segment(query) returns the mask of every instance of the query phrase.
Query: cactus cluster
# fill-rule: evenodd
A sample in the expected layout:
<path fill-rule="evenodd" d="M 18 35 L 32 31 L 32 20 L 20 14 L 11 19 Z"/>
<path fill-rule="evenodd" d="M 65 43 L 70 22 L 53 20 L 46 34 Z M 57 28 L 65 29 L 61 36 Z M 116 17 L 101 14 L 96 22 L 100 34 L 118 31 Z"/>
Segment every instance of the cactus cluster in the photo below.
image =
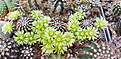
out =
<path fill-rule="evenodd" d="M 10 38 L 5 38 L 7 39 L 0 40 L 0 59 L 18 59 L 19 55 L 19 46 L 14 40 Z"/>
<path fill-rule="evenodd" d="M 21 17 L 21 19 L 17 21 L 16 28 L 17 31 L 22 31 L 22 30 L 26 32 L 28 32 L 32 31 L 32 25 L 33 19 L 32 19 L 28 17 Z"/>
<path fill-rule="evenodd" d="M 38 59 L 38 50 L 34 47 L 27 45 L 24 46 L 23 45 L 21 49 L 20 47 L 20 54 L 19 59 Z"/>
<path fill-rule="evenodd" d="M 101 39 L 98 40 L 99 37 L 102 30 L 103 31 L 108 25 L 108 21 L 107 21 L 100 16 L 102 15 L 97 13 L 101 13 L 99 7 L 100 2 L 95 0 L 71 0 L 73 1 L 67 0 L 21 0 L 0 0 L 0 17 L 4 17 L 7 18 L 8 22 L 7 20 L 3 26 L 2 24 L 2 31 L 5 35 L 6 34 L 8 33 L 13 35 L 9 36 L 13 39 L 7 39 L 0 40 L 0 59 L 40 59 L 37 57 L 40 57 L 45 54 L 49 55 L 51 57 L 50 55 L 54 54 L 63 55 L 66 53 L 72 54 L 74 56 L 77 47 L 78 50 L 79 48 L 78 58 L 83 59 L 116 59 L 115 53 L 113 53 L 110 47 L 103 42 L 91 42 L 94 41 L 100 41 Z M 7 16 L 5 16 L 9 10 L 13 12 L 9 12 Z M 120 46 L 120 42 L 116 43 L 115 44 Z M 16 5 L 14 3 L 17 1 L 18 1 L 18 4 Z M 15 10 L 15 7 L 19 8 Z M 18 49 L 18 44 L 19 46 L 20 49 Z M 104 33 L 107 34 L 107 32 Z M 104 35 L 102 34 L 101 34 L 102 36 Z M 45 58 L 44 58 L 42 59 L 47 59 Z M 82 45 L 84 46 L 79 46 Z M 39 49 L 40 51 L 37 50 Z M 79 53 L 82 52 L 81 54 Z"/>

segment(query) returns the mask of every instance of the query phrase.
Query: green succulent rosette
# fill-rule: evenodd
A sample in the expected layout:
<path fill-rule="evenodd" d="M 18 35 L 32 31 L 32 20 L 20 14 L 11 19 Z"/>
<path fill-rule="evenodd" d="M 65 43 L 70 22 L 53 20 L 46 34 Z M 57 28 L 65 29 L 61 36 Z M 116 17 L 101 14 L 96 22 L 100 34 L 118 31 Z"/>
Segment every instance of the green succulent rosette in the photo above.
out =
<path fill-rule="evenodd" d="M 2 31 L 5 35 L 7 32 L 10 33 L 14 30 L 12 29 L 14 29 L 12 24 L 14 23 L 12 22 L 6 22 L 2 27 Z"/>
<path fill-rule="evenodd" d="M 34 44 L 37 42 L 37 38 L 33 32 L 29 32 L 25 33 L 25 35 L 26 38 L 25 39 L 26 43 L 25 44 L 33 45 Z"/>
<path fill-rule="evenodd" d="M 19 31 L 14 34 L 17 36 L 14 36 L 14 40 L 20 45 L 26 44 L 27 43 L 25 39 L 26 37 L 24 33 L 24 31 Z"/>
<path fill-rule="evenodd" d="M 85 19 L 83 18 L 87 16 L 81 11 L 79 11 L 73 14 L 69 17 L 69 20 L 80 20 Z"/>
<path fill-rule="evenodd" d="M 97 28 L 105 29 L 107 25 L 110 25 L 107 23 L 109 22 L 102 18 L 96 18 L 95 21 L 96 19 L 96 23 L 95 24 Z"/>
<path fill-rule="evenodd" d="M 57 30 L 52 27 L 47 27 L 49 28 L 46 28 L 44 35 L 44 36 L 41 40 L 42 44 L 43 43 L 42 47 L 42 51 L 48 54 L 53 53 L 63 54 L 65 50 L 66 52 L 67 50 L 67 46 L 72 46 L 72 43 L 76 42 L 75 41 L 74 37 L 72 33 L 68 32 L 63 33 L 59 31 L 55 31 Z"/>
<path fill-rule="evenodd" d="M 19 19 L 20 13 L 19 11 L 13 11 L 15 12 L 10 12 L 8 15 L 8 19 L 11 20 L 15 20 Z"/>
<path fill-rule="evenodd" d="M 92 27 L 87 27 L 86 33 L 88 40 L 92 40 L 91 39 L 93 40 L 98 39 L 96 38 L 100 36 L 98 35 L 99 33 L 97 28 L 90 26 Z"/>
<path fill-rule="evenodd" d="M 35 10 L 31 11 L 32 15 L 31 13 L 32 18 L 36 19 L 37 20 L 38 20 L 43 17 L 45 16 L 41 13 L 43 12 L 39 10 Z"/>

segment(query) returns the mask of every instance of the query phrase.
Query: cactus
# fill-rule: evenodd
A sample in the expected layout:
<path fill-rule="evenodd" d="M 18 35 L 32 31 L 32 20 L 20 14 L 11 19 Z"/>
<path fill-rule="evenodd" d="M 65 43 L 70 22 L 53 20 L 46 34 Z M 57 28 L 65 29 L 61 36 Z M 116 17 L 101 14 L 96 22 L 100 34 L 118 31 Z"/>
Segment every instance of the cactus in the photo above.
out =
<path fill-rule="evenodd" d="M 121 16 L 121 9 L 120 11 L 121 8 L 120 3 L 116 3 L 113 7 L 113 9 L 114 15 Z"/>
<path fill-rule="evenodd" d="M 110 45 L 107 45 L 103 42 L 92 42 L 92 43 L 85 45 L 82 49 L 83 54 L 82 52 L 78 57 L 78 58 L 83 59 L 117 59 L 117 57 L 113 51 L 109 46 Z"/>
<path fill-rule="evenodd" d="M 2 30 L 3 25 L 7 22 L 3 21 L 0 21 L 0 38 L 7 38 L 11 36 L 12 35 L 8 33 L 6 34 L 3 33 Z"/>
<path fill-rule="evenodd" d="M 21 49 L 20 47 L 20 54 L 19 59 L 38 59 L 38 50 L 34 47 L 28 45 L 24 45 L 24 47 L 23 45 Z"/>
<path fill-rule="evenodd" d="M 4 17 L 6 15 L 8 10 L 7 11 L 7 6 L 4 1 L 0 0 L 0 17 Z"/>
<path fill-rule="evenodd" d="M 64 32 L 68 31 L 67 30 L 67 25 L 64 21 L 57 19 L 55 20 L 53 20 L 50 24 L 51 27 L 53 27 L 59 31 Z"/>
<path fill-rule="evenodd" d="M 4 0 L 7 6 L 10 11 L 14 10 L 16 6 L 15 3 L 17 0 Z"/>
<path fill-rule="evenodd" d="M 9 38 L 4 38 L 4 39 L 0 41 L 0 59 L 18 59 L 19 55 L 19 46 L 18 45 L 13 39 Z"/>

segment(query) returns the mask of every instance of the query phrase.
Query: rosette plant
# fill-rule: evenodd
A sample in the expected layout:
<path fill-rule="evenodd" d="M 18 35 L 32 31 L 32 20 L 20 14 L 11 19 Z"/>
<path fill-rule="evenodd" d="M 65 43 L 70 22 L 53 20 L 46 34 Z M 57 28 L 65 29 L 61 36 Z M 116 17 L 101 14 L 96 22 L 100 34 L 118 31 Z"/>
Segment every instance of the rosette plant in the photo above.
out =
<path fill-rule="evenodd" d="M 38 10 L 34 10 L 30 12 L 33 14 L 31 14 L 32 18 L 36 19 L 37 20 L 38 20 L 45 15 L 42 14 L 42 11 Z"/>
<path fill-rule="evenodd" d="M 91 39 L 93 40 L 97 38 L 99 33 L 97 28 L 90 26 L 92 27 L 87 27 L 86 33 L 88 40 L 92 40 Z"/>
<path fill-rule="evenodd" d="M 71 19 L 71 20 L 69 20 L 68 25 L 67 27 L 70 32 L 73 33 L 75 39 L 78 39 L 79 40 L 81 39 L 81 41 L 84 41 L 84 40 L 94 40 L 97 39 L 99 37 L 99 31 L 97 30 L 106 28 L 106 26 L 108 25 L 108 22 L 104 20 L 103 20 L 103 18 L 97 18 L 95 19 L 97 21 L 94 23 L 95 27 L 92 26 L 86 26 L 86 27 L 80 26 L 82 25 L 81 22 L 79 22 L 80 19 L 83 19 L 84 17 L 87 17 L 83 15 L 84 14 L 79 11 L 79 12 L 76 13 L 71 15 L 71 16 L 73 15 L 73 17 L 69 17 L 69 19 Z M 76 16 L 74 16 L 76 14 L 78 17 L 80 17 L 80 19 L 76 18 Z M 73 17 L 75 17 L 74 19 Z"/>
<path fill-rule="evenodd" d="M 41 19 L 39 20 L 37 20 L 32 23 L 34 27 L 33 26 L 33 30 L 38 31 L 46 29 L 48 26 L 49 20 L 51 20 L 49 17 L 45 16 Z"/>
<path fill-rule="evenodd" d="M 28 32 L 24 33 L 24 31 L 19 31 L 14 34 L 17 36 L 14 36 L 15 41 L 20 45 L 26 44 L 31 45 L 32 45 L 37 42 L 37 38 L 33 32 Z"/>
<path fill-rule="evenodd" d="M 81 39 L 82 41 L 87 39 L 86 32 L 88 31 L 84 28 L 85 29 L 79 28 L 79 32 L 77 33 L 80 33 L 76 35 L 80 38 L 78 39 Z"/>
<path fill-rule="evenodd" d="M 45 16 L 39 20 L 35 20 L 32 24 L 33 24 L 33 28 L 32 28 L 34 32 L 35 32 L 37 37 L 40 38 L 44 37 L 44 34 L 45 30 L 49 25 L 49 20 L 51 20 L 49 17 Z"/>
<path fill-rule="evenodd" d="M 72 14 L 69 18 L 69 20 L 80 20 L 85 19 L 83 18 L 87 16 L 81 11 L 77 11 L 76 13 Z"/>
<path fill-rule="evenodd" d="M 79 21 L 75 20 L 76 21 L 70 20 L 68 23 L 68 30 L 70 30 L 72 32 L 76 32 L 79 28 L 80 27 L 79 24 L 80 24 Z"/>
<path fill-rule="evenodd" d="M 72 43 L 76 42 L 75 41 L 74 37 L 72 33 L 68 32 L 63 33 L 59 31 L 55 31 L 57 30 L 51 27 L 48 27 L 45 31 L 44 35 L 46 35 L 42 38 L 44 39 L 41 39 L 42 44 L 43 43 L 42 47 L 42 51 L 48 54 L 53 53 L 63 54 L 65 50 L 66 52 L 67 50 L 67 46 L 72 46 Z"/>
<path fill-rule="evenodd" d="M 12 11 L 14 12 L 10 12 L 8 15 L 8 19 L 12 20 L 16 20 L 19 19 L 20 13 L 19 11 Z"/>
<path fill-rule="evenodd" d="M 14 40 L 20 45 L 26 44 L 25 37 L 26 39 L 25 33 L 24 35 L 24 31 L 19 31 L 14 34 L 17 36 L 14 36 Z"/>
<path fill-rule="evenodd" d="M 25 37 L 26 44 L 33 45 L 35 45 L 33 44 L 37 42 L 37 38 L 33 32 L 28 32 L 26 33 L 25 34 L 26 39 Z"/>
<path fill-rule="evenodd" d="M 2 30 L 4 33 L 5 35 L 7 32 L 10 33 L 14 30 L 12 29 L 14 29 L 12 24 L 14 23 L 12 22 L 7 22 L 2 26 Z"/>
<path fill-rule="evenodd" d="M 96 23 L 95 24 L 97 28 L 105 29 L 108 24 L 108 21 L 107 21 L 102 18 L 96 18 L 95 21 L 96 19 Z"/>

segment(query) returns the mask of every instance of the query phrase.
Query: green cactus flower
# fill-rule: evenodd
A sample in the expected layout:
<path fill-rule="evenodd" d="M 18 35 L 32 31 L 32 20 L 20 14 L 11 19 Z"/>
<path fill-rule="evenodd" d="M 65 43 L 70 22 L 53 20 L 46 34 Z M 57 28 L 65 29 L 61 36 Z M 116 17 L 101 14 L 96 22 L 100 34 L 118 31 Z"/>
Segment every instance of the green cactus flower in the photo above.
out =
<path fill-rule="evenodd" d="M 34 27 L 33 28 L 34 31 L 40 31 L 45 30 L 48 26 L 49 25 L 45 23 L 44 24 L 42 20 L 38 20 L 36 21 L 35 21 L 32 23 Z"/>
<path fill-rule="evenodd" d="M 43 16 L 45 17 L 41 18 L 45 24 L 49 22 L 51 19 L 49 16 Z"/>
<path fill-rule="evenodd" d="M 24 31 L 19 31 L 14 34 L 17 36 L 14 36 L 14 40 L 20 45 L 22 45 L 26 43 L 27 43 L 25 39 L 26 37 L 24 33 Z"/>
<path fill-rule="evenodd" d="M 34 27 L 33 28 L 34 31 L 37 31 L 42 29 L 43 25 L 43 24 L 42 20 L 38 20 L 36 21 L 35 21 L 32 23 Z"/>
<path fill-rule="evenodd" d="M 28 32 L 26 33 L 25 34 L 26 38 L 25 39 L 26 43 L 25 44 L 33 45 L 33 44 L 37 42 L 37 38 L 33 32 Z"/>
<path fill-rule="evenodd" d="M 69 20 L 80 20 L 85 19 L 83 18 L 87 16 L 81 11 L 76 12 L 73 16 L 72 14 L 69 18 Z"/>
<path fill-rule="evenodd" d="M 2 31 L 5 35 L 7 32 L 10 33 L 13 31 L 13 27 L 12 23 L 14 22 L 6 22 L 2 27 Z"/>
<path fill-rule="evenodd" d="M 44 44 L 43 45 L 49 46 L 47 47 L 52 46 L 53 46 L 53 39 L 51 38 L 52 39 L 47 38 L 45 38 L 40 41 Z"/>
<path fill-rule="evenodd" d="M 87 27 L 86 33 L 88 40 L 92 40 L 91 39 L 93 40 L 97 38 L 99 33 L 97 28 L 90 26 L 92 27 Z"/>
<path fill-rule="evenodd" d="M 68 27 L 67 27 L 70 32 L 73 33 L 75 39 L 80 39 L 79 32 L 79 28 L 80 28 L 79 24 L 80 24 L 78 20 L 72 21 L 74 20 L 70 20 L 68 23 Z"/>
<path fill-rule="evenodd" d="M 19 31 L 14 34 L 17 36 L 14 36 L 14 40 L 20 45 L 27 44 L 32 45 L 37 42 L 37 38 L 33 32 L 28 32 L 24 33 L 24 31 Z"/>
<path fill-rule="evenodd" d="M 37 19 L 35 20 L 39 20 L 41 18 L 39 17 L 44 17 L 44 14 L 43 16 L 42 11 L 38 10 L 35 10 L 31 11 L 32 15 L 31 13 L 32 18 Z"/>
<path fill-rule="evenodd" d="M 95 21 L 96 19 L 96 23 L 95 24 L 97 28 L 105 29 L 108 24 L 109 26 L 108 22 L 109 21 L 107 21 L 102 18 L 96 18 Z"/>
<path fill-rule="evenodd" d="M 13 20 L 17 20 L 18 19 L 20 15 L 19 11 L 13 11 L 15 12 L 10 12 L 8 15 L 8 19 Z"/>

